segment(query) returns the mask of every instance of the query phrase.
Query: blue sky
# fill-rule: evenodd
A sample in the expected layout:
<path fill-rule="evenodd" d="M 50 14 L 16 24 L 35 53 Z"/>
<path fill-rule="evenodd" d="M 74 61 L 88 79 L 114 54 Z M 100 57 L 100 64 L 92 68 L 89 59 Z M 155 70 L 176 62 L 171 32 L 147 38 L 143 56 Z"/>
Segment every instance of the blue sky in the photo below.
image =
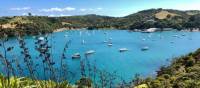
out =
<path fill-rule="evenodd" d="M 0 16 L 6 16 L 27 15 L 28 12 L 30 12 L 34 15 L 38 15 L 55 16 L 66 16 L 77 15 L 94 14 L 112 16 L 119 17 L 134 13 L 138 11 L 147 9 L 156 8 L 172 9 L 185 10 L 200 10 L 200 0 L 0 0 Z"/>

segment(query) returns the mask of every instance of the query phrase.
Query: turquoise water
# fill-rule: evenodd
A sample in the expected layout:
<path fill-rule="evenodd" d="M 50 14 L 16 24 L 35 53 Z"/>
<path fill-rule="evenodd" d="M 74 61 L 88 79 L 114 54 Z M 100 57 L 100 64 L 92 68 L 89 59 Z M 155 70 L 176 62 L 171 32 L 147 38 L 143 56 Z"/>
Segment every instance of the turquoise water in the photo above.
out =
<path fill-rule="evenodd" d="M 96 67 L 101 70 L 104 70 L 111 73 L 116 71 L 116 74 L 120 77 L 128 81 L 132 80 L 135 74 L 139 74 L 145 77 L 150 76 L 155 76 L 157 71 L 160 67 L 164 65 L 168 65 L 173 57 L 177 57 L 188 53 L 194 51 L 200 47 L 200 32 L 190 32 L 170 31 L 150 33 L 131 32 L 124 30 L 68 30 L 70 31 L 57 32 L 49 35 L 49 39 L 52 45 L 53 60 L 56 62 L 55 67 L 60 67 L 60 60 L 65 43 L 70 40 L 71 42 L 68 49 L 66 54 L 67 56 L 67 62 L 69 69 L 73 74 L 72 79 L 67 79 L 72 82 L 80 78 L 80 59 L 73 60 L 71 58 L 74 53 L 81 53 L 81 59 L 84 59 L 84 53 L 89 50 L 93 50 L 96 52 L 88 57 L 90 64 L 95 63 Z M 11 52 L 9 52 L 9 58 L 17 58 L 23 63 L 23 60 L 18 58 L 23 57 L 20 54 L 21 49 L 19 48 L 19 44 L 15 38 L 11 38 L 6 44 L 6 46 L 14 46 L 14 50 Z M 38 57 L 38 52 L 34 49 L 35 43 L 34 45 L 35 39 L 32 37 L 26 37 L 25 40 L 30 51 L 32 58 Z M 43 79 L 43 76 L 39 73 L 42 73 L 41 65 L 37 67 L 39 74 L 39 78 Z M 113 45 L 111 47 L 107 44 L 102 41 L 109 41 L 109 38 Z M 119 50 L 121 48 L 127 48 L 128 51 L 120 53 Z M 150 49 L 146 51 L 142 51 L 141 48 L 146 46 Z M 41 61 L 37 59 L 34 59 L 35 63 L 40 63 Z M 4 73 L 4 68 L 1 66 L 1 72 Z M 82 44 L 83 39 L 85 42 L 85 44 Z M 177 35 L 179 37 L 173 37 Z M 26 76 L 26 72 L 23 74 Z M 2 48 L 1 51 L 2 53 Z"/>

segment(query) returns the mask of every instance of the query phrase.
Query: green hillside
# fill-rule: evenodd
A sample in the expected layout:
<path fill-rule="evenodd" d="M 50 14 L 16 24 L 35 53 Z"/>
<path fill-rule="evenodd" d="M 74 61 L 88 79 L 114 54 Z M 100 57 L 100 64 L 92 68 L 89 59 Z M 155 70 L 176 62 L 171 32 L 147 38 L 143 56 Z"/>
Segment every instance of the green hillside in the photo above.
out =
<path fill-rule="evenodd" d="M 157 77 L 155 79 L 149 78 L 148 78 L 144 80 L 140 80 L 138 84 L 139 84 L 138 86 L 142 85 L 146 85 L 146 87 L 144 88 L 199 88 L 200 84 L 200 50 L 199 48 L 196 52 L 188 54 L 188 55 L 183 56 L 179 58 L 173 59 L 176 61 L 173 61 L 171 65 L 166 67 L 161 67 L 159 71 L 157 73 Z"/>
<path fill-rule="evenodd" d="M 72 29 L 85 28 L 93 29 L 94 28 L 108 28 L 125 29 L 129 29 L 131 30 L 136 29 L 140 29 L 141 30 L 154 27 L 159 28 L 173 28 L 181 30 L 190 28 L 191 29 L 195 28 L 199 28 L 199 15 L 200 11 L 195 10 L 187 11 L 183 11 L 168 9 L 163 9 L 159 8 L 161 9 L 151 9 L 140 11 L 136 13 L 123 17 L 116 17 L 102 16 L 93 14 L 87 15 L 75 16 L 57 17 L 37 16 L 24 16 L 4 17 L 0 17 L 0 28 L 1 32 L 0 33 L 8 33 L 8 35 L 12 36 L 17 32 L 19 32 L 23 34 L 32 34 L 45 33 L 52 32 L 57 29 L 60 28 Z"/>

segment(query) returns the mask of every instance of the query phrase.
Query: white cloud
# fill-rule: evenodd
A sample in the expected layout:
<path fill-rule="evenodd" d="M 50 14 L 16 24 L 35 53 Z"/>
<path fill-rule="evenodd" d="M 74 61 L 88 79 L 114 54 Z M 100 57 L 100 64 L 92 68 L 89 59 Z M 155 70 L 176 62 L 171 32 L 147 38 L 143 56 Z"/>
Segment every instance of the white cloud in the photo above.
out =
<path fill-rule="evenodd" d="M 97 10 L 102 10 L 104 8 L 97 8 Z"/>
<path fill-rule="evenodd" d="M 83 12 L 87 10 L 88 9 L 80 9 L 80 11 L 84 11 Z"/>
<path fill-rule="evenodd" d="M 55 17 L 55 15 L 51 14 L 50 13 L 49 17 Z"/>
<path fill-rule="evenodd" d="M 93 11 L 95 9 L 90 8 L 87 10 Z"/>
<path fill-rule="evenodd" d="M 23 7 L 21 8 L 12 8 L 9 10 L 18 10 L 16 11 L 24 10 L 28 10 L 32 8 L 28 7 Z"/>
<path fill-rule="evenodd" d="M 65 16 L 70 16 L 72 15 L 65 14 L 61 14 L 58 16 L 62 16 L 60 17 Z"/>
<path fill-rule="evenodd" d="M 22 16 L 28 16 L 28 13 L 22 13 Z M 35 16 L 37 14 L 31 13 L 32 16 Z"/>
<path fill-rule="evenodd" d="M 70 16 L 72 15 L 64 14 L 51 14 L 47 16 L 52 17 L 61 17 L 66 16 Z"/>
<path fill-rule="evenodd" d="M 82 8 L 79 10 L 83 12 L 86 11 L 96 11 L 103 10 L 103 8 L 90 8 L 86 9 Z"/>
<path fill-rule="evenodd" d="M 198 3 L 194 3 L 190 4 L 181 4 L 175 5 L 174 9 L 175 8 L 179 10 L 200 10 L 200 4 Z"/>
<path fill-rule="evenodd" d="M 29 15 L 27 13 L 23 13 L 22 16 L 24 16 Z"/>
<path fill-rule="evenodd" d="M 56 8 L 43 9 L 39 11 L 44 12 L 60 12 L 69 11 L 73 11 L 77 9 L 72 7 L 59 8 L 56 7 Z"/>

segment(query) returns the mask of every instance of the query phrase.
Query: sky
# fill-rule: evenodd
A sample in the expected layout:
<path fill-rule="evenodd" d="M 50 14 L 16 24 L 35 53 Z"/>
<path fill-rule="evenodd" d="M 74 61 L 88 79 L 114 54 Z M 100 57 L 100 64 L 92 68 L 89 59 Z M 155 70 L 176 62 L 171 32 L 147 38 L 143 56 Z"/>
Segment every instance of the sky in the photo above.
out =
<path fill-rule="evenodd" d="M 183 10 L 200 10 L 200 0 L 0 0 L 0 16 L 16 16 L 27 15 L 28 12 L 32 13 L 32 15 L 52 16 L 69 16 L 78 15 L 93 14 L 110 16 L 117 17 L 122 17 L 143 10 L 154 8 L 172 9 Z"/>

